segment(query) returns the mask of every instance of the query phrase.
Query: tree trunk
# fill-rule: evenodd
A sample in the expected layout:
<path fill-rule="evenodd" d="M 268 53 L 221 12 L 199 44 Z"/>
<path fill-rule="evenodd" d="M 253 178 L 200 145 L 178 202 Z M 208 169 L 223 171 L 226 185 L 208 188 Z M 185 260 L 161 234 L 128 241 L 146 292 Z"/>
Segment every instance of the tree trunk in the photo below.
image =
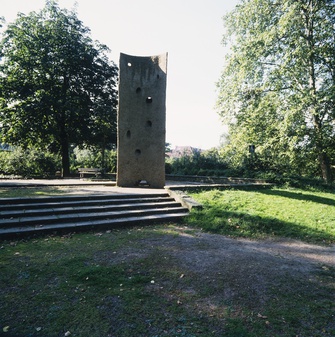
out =
<path fill-rule="evenodd" d="M 325 150 L 325 147 L 323 143 L 322 126 L 317 115 L 315 114 L 314 113 L 313 120 L 314 127 L 315 133 L 315 144 L 319 163 L 323 180 L 328 184 L 332 184 L 332 172 L 329 158 Z"/>
<path fill-rule="evenodd" d="M 331 166 L 327 154 L 322 151 L 320 151 L 318 157 L 321 169 L 322 177 L 323 179 L 327 184 L 331 184 L 332 182 L 332 175 Z"/>
<path fill-rule="evenodd" d="M 105 171 L 105 146 L 103 145 L 101 149 L 101 168 L 103 171 L 104 173 Z"/>
<path fill-rule="evenodd" d="M 106 166 L 105 162 L 106 158 L 105 156 L 106 152 L 106 145 L 107 141 L 105 136 L 103 136 L 103 141 L 101 145 L 101 169 L 103 170 L 103 174 L 106 173 Z"/>
<path fill-rule="evenodd" d="M 62 177 L 69 177 L 70 175 L 70 170 L 69 149 L 69 143 L 68 136 L 66 130 L 65 115 L 64 111 L 63 113 L 62 111 L 59 125 L 60 129 L 60 144 L 61 148 L 62 166 Z"/>
<path fill-rule="evenodd" d="M 69 177 L 70 175 L 70 168 L 69 151 L 69 147 L 67 139 L 66 138 L 62 140 L 61 147 L 62 166 L 62 177 Z"/>
<path fill-rule="evenodd" d="M 310 54 L 308 59 L 309 67 L 309 88 L 311 99 L 311 106 L 310 106 L 312 115 L 315 133 L 315 145 L 320 166 L 322 177 L 327 184 L 331 184 L 332 180 L 332 174 L 329 159 L 325 151 L 323 139 L 323 129 L 321 120 L 319 113 L 317 113 L 319 106 L 317 96 L 317 88 L 316 81 L 317 83 L 315 64 L 316 64 L 314 52 L 315 47 L 314 34 L 314 23 L 313 19 L 310 14 L 313 12 L 313 2 L 310 2 L 310 12 L 305 11 L 305 20 L 307 36 L 307 44 L 309 48 Z"/>

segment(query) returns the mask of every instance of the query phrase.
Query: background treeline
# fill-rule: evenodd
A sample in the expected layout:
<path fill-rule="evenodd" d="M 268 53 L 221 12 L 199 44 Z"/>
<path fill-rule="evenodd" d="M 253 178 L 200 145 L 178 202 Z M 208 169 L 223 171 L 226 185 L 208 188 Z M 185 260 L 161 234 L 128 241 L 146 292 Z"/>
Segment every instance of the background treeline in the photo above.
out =
<path fill-rule="evenodd" d="M 283 157 L 275 159 L 271 156 L 257 151 L 257 147 L 254 153 L 250 153 L 248 148 L 238 154 L 232 155 L 232 148 L 228 145 L 219 148 L 215 148 L 206 151 L 202 151 L 195 149 L 189 153 L 185 153 L 177 158 L 166 157 L 166 174 L 179 175 L 189 175 L 223 177 L 237 177 L 266 179 L 272 182 L 281 183 L 288 183 L 299 186 L 302 182 L 310 184 L 317 184 L 323 181 L 318 163 L 309 161 L 308 158 L 300 158 L 301 165 L 293 166 L 288 157 L 286 162 Z M 0 173 L 2 177 L 7 176 L 34 177 L 47 177 L 52 178 L 56 176 L 56 172 L 61 170 L 61 159 L 59 155 L 46 151 L 42 151 L 32 148 L 25 150 L 21 148 L 15 148 L 11 151 L 0 151 Z M 78 167 L 93 167 L 102 168 L 106 174 L 112 173 L 116 173 L 117 165 L 117 154 L 115 149 L 111 149 L 105 150 L 104 158 L 102 158 L 102 153 L 99 148 L 89 148 L 71 147 L 70 156 L 70 171 L 72 176 L 78 176 Z"/>
<path fill-rule="evenodd" d="M 61 155 L 46 151 L 40 151 L 34 147 L 24 151 L 22 148 L 16 148 L 12 151 L 0 151 L 0 173 L 3 177 L 6 176 L 35 177 L 45 177 L 52 178 L 56 176 L 56 172 L 60 172 L 62 166 Z M 99 168 L 103 167 L 106 173 L 116 173 L 116 150 L 105 150 L 104 159 L 99 148 L 81 149 L 78 146 L 70 149 L 70 173 L 74 176 L 78 176 L 77 169 L 80 167 L 94 167 Z M 104 161 L 102 165 L 102 160 Z"/>
<path fill-rule="evenodd" d="M 191 153 L 182 155 L 180 158 L 168 158 L 166 161 L 166 174 L 189 175 L 200 175 L 222 177 L 238 177 L 267 179 L 274 182 L 281 182 L 289 180 L 309 180 L 322 181 L 322 173 L 317 161 L 310 161 L 307 156 L 296 157 L 293 163 L 291 157 L 285 157 L 271 153 L 263 152 L 256 149 L 254 153 L 249 152 L 249 147 L 242 149 L 237 152 L 235 148 L 229 144 L 219 148 L 217 148 L 206 151 L 194 151 Z"/>

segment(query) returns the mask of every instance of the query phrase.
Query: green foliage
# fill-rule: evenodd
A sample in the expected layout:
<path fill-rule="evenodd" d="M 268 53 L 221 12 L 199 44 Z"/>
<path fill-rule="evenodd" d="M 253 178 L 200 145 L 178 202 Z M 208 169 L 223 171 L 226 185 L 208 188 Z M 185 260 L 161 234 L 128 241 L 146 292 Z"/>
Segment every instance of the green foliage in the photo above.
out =
<path fill-rule="evenodd" d="M 86 148 L 82 149 L 78 147 L 75 147 L 72 154 L 71 159 L 71 170 L 76 171 L 80 167 L 90 167 L 101 168 L 102 160 L 102 156 L 101 152 L 96 149 L 90 148 Z M 105 172 L 116 173 L 117 163 L 117 154 L 115 150 L 105 150 L 104 165 Z"/>
<path fill-rule="evenodd" d="M 202 152 L 195 150 L 190 154 L 184 153 L 181 157 L 177 158 L 172 158 L 167 160 L 166 169 L 166 173 L 172 174 L 189 175 L 208 175 L 217 176 L 224 175 L 225 171 L 227 167 L 225 160 L 220 156 L 219 150 L 214 148 L 207 151 Z"/>
<path fill-rule="evenodd" d="M 264 0 L 244 0 L 230 13 L 225 16 L 224 21 L 226 30 L 223 42 L 231 47 L 219 84 L 220 91 L 218 102 L 219 112 L 229 126 L 229 145 L 226 153 L 232 158 L 235 166 L 241 165 L 245 157 L 245 149 L 251 144 L 255 144 L 259 162 L 272 170 L 306 175 L 317 174 L 329 183 L 332 177 L 330 164 L 335 163 L 334 150 L 335 87 L 334 62 L 334 44 L 335 2 L 328 0 L 297 1 L 287 0 L 282 1 Z"/>
<path fill-rule="evenodd" d="M 0 174 L 7 176 L 11 175 L 25 177 L 53 177 L 56 171 L 61 171 L 61 160 L 59 156 L 46 150 L 42 151 L 36 148 L 24 149 L 18 147 L 13 149 L 13 151 L 0 151 Z M 71 156 L 71 173 L 76 175 L 78 167 L 96 167 L 100 168 L 102 163 L 101 151 L 93 148 L 91 149 L 82 149 L 75 147 Z M 104 168 L 106 173 L 116 173 L 116 150 L 105 150 L 104 163 Z"/>
<path fill-rule="evenodd" d="M 331 190 L 332 185 L 325 185 L 324 181 L 318 176 L 318 166 L 317 162 L 312 160 L 312 156 L 308 154 L 304 158 L 302 153 L 295 152 L 293 157 L 288 153 L 285 155 L 279 151 L 273 154 L 267 150 L 256 148 L 255 153 L 249 153 L 249 145 L 239 149 L 236 142 L 236 137 L 232 142 L 225 144 L 222 148 L 201 152 L 194 152 L 190 154 L 185 154 L 177 158 L 167 158 L 165 166 L 166 174 L 185 175 L 211 176 L 216 177 L 238 177 L 264 179 L 270 182 L 275 183 L 280 186 L 307 188 L 306 187 L 326 189 Z M 308 163 L 304 162 L 308 159 Z"/>
<path fill-rule="evenodd" d="M 207 231 L 237 237 L 261 238 L 268 237 L 288 237 L 310 242 L 329 243 L 335 243 L 335 230 L 334 226 L 335 212 L 335 196 L 334 192 L 307 191 L 299 189 L 272 188 L 274 189 L 211 191 L 191 194 L 195 199 L 204 205 L 204 210 L 192 212 L 191 217 L 187 220 L 190 225 L 202 228 Z"/>
<path fill-rule="evenodd" d="M 43 177 L 54 176 L 55 172 L 61 168 L 61 162 L 59 156 L 51 153 L 47 151 L 42 151 L 38 149 L 34 148 L 27 150 L 20 148 L 16 148 L 12 151 L 0 151 L 0 170 L 1 174 L 10 175 L 16 175 L 26 177 Z"/>
<path fill-rule="evenodd" d="M 0 44 L 2 61 L 0 67 L 0 89 L 1 93 L 0 110 L 1 136 L 4 143 L 27 147 L 31 146 L 43 148 L 48 147 L 50 151 L 61 154 L 64 174 L 69 174 L 69 143 L 97 145 L 104 149 L 107 143 L 115 141 L 117 93 L 116 89 L 117 67 L 109 61 L 107 56 L 108 48 L 98 42 L 94 42 L 90 36 L 90 32 L 77 17 L 76 13 L 60 9 L 55 1 L 47 1 L 45 8 L 38 13 L 33 12 L 28 15 L 20 14 L 14 23 L 8 25 Z"/>
<path fill-rule="evenodd" d="M 26 177 L 53 177 L 56 171 L 61 171 L 61 160 L 59 155 L 54 154 L 47 150 L 43 151 L 37 148 L 22 149 L 18 147 L 13 149 L 13 151 L 0 151 L 0 173 L 6 176 L 11 175 Z M 101 151 L 97 149 L 82 149 L 75 147 L 71 156 L 71 173 L 76 175 L 78 167 L 95 167 L 100 168 L 102 162 Z M 115 150 L 105 150 L 104 163 L 105 172 L 115 173 L 117 156 Z"/>

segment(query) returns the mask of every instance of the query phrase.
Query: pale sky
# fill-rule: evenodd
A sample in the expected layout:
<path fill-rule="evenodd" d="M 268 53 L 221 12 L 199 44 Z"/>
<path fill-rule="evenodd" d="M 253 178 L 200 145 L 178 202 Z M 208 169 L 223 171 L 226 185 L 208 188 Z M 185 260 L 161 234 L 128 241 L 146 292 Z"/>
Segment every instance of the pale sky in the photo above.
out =
<path fill-rule="evenodd" d="M 219 146 L 221 136 L 226 130 L 215 110 L 217 95 L 215 84 L 219 79 L 224 63 L 225 50 L 221 43 L 223 32 L 222 18 L 225 13 L 233 9 L 239 0 L 101 0 L 58 0 L 60 7 L 72 9 L 77 2 L 76 9 L 79 18 L 83 24 L 91 29 L 91 38 L 107 45 L 111 50 L 110 57 L 118 66 L 120 52 L 132 55 L 142 56 L 157 55 L 167 52 L 168 56 L 166 116 L 166 141 L 175 146 L 191 146 L 206 149 Z M 5 17 L 7 23 L 14 21 L 18 12 L 27 14 L 32 11 L 39 11 L 45 4 L 45 0 L 0 0 L 1 7 L 0 16 Z"/>

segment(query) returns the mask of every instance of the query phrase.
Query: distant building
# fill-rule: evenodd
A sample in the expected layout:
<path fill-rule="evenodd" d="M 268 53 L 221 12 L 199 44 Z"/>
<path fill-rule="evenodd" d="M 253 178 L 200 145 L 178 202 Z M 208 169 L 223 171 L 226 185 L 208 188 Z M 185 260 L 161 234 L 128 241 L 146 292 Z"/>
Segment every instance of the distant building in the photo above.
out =
<path fill-rule="evenodd" d="M 170 151 L 166 153 L 166 157 L 174 159 L 180 158 L 184 156 L 191 156 L 195 154 L 199 154 L 203 151 L 200 149 L 189 146 L 176 146 L 175 148 Z"/>

